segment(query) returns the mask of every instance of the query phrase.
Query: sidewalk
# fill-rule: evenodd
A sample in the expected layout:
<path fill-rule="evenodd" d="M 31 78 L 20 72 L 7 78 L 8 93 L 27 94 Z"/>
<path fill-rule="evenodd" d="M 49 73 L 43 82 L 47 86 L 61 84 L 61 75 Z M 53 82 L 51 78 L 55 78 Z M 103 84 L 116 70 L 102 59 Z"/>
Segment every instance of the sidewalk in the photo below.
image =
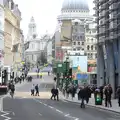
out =
<path fill-rule="evenodd" d="M 120 107 L 118 107 L 118 101 L 116 99 L 112 100 L 112 107 L 110 108 L 104 106 L 104 102 L 103 100 L 103 105 L 95 105 L 94 95 L 92 95 L 92 97 L 90 99 L 88 104 L 86 104 L 87 106 L 101 109 L 107 110 L 113 112 L 120 113 Z M 72 98 L 70 94 L 68 98 L 67 98 L 63 96 L 62 92 L 60 92 L 60 95 L 61 99 L 65 100 L 66 101 L 77 103 L 81 103 L 81 101 L 78 101 L 77 94 L 75 95 L 75 99 L 74 97 L 72 101 Z"/>

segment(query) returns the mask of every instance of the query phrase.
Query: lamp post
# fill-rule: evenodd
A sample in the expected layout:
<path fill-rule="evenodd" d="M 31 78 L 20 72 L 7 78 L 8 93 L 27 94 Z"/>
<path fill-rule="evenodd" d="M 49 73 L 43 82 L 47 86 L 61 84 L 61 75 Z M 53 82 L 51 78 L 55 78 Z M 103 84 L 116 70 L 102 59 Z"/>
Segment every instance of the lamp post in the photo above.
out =
<path fill-rule="evenodd" d="M 65 77 L 66 89 L 66 91 L 69 83 L 68 73 L 69 71 L 69 57 L 67 55 L 65 63 L 65 70 L 66 68 L 65 73 Z"/>

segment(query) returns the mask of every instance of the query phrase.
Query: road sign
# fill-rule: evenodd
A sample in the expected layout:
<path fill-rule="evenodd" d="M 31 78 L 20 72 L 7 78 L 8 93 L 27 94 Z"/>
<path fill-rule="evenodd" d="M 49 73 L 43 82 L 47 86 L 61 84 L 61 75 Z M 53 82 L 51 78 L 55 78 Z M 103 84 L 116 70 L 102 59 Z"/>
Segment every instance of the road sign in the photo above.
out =
<path fill-rule="evenodd" d="M 58 64 L 58 67 L 62 67 L 62 64 Z"/>

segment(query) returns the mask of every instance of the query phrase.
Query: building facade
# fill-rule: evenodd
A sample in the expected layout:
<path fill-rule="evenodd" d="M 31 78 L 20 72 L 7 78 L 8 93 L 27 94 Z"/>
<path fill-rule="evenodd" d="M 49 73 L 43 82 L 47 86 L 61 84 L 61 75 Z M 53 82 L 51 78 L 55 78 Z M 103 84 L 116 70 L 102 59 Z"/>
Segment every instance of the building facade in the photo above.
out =
<path fill-rule="evenodd" d="M 94 0 L 95 6 L 95 13 L 97 25 L 97 37 L 98 41 L 97 46 L 97 51 L 98 55 L 97 60 L 97 83 L 98 85 L 102 85 L 110 83 L 112 85 L 114 93 L 118 85 L 120 85 L 120 63 L 119 65 L 120 57 L 120 33 L 119 35 L 120 27 L 120 9 L 119 4 L 120 6 L 120 1 L 118 0 Z"/>
<path fill-rule="evenodd" d="M 21 17 L 21 13 L 18 7 L 19 6 L 12 1 L 14 0 L 4 0 L 3 3 L 4 8 L 5 12 L 4 21 L 4 42 L 5 40 L 4 45 L 4 65 L 13 68 L 13 71 L 18 71 L 16 70 L 20 67 L 21 59 L 21 31 L 20 27 Z"/>
<path fill-rule="evenodd" d="M 96 72 L 96 55 L 97 57 L 96 43 L 97 39 L 96 38 L 96 29 L 94 21 L 94 17 L 90 15 L 89 11 L 90 12 L 87 1 L 85 0 L 79 1 L 81 0 L 64 0 L 61 11 L 61 15 L 58 16 L 58 21 L 61 26 L 60 36 L 61 44 L 66 47 L 71 46 L 71 48 L 69 47 L 68 51 L 69 50 L 72 50 L 77 52 L 78 54 L 78 51 L 80 56 L 81 51 L 83 54 L 83 51 L 86 56 L 87 54 L 88 60 L 88 72 Z M 63 52 L 64 54 L 66 51 L 66 49 L 64 49 Z"/>
<path fill-rule="evenodd" d="M 41 52 L 43 52 L 45 48 L 47 42 L 49 38 L 45 35 L 43 37 L 39 38 L 37 36 L 37 28 L 34 18 L 32 17 L 28 26 L 28 33 L 27 38 L 25 42 L 25 43 L 28 42 L 29 42 L 29 47 L 25 52 L 25 56 L 26 62 L 30 62 L 32 64 L 36 65 L 39 58 L 40 58 L 41 54 Z"/>
<path fill-rule="evenodd" d="M 3 3 L 1 0 L 0 7 L 0 68 L 3 68 L 4 64 L 4 10 Z"/>

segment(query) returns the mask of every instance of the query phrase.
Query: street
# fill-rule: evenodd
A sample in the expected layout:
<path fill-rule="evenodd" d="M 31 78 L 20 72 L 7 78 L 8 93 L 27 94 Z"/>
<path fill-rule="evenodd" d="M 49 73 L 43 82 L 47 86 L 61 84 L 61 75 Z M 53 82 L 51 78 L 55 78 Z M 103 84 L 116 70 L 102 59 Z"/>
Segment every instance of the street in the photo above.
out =
<path fill-rule="evenodd" d="M 0 116 L 0 120 L 9 120 L 10 117 L 11 119 L 12 120 L 120 120 L 120 114 L 118 114 L 110 112 L 95 108 L 87 107 L 85 109 L 81 109 L 78 104 L 67 102 L 61 99 L 62 100 L 58 101 L 50 100 L 50 90 L 53 86 L 54 82 L 52 80 L 52 76 L 49 76 L 45 75 L 44 78 L 44 80 L 34 79 L 32 83 L 26 83 L 22 85 L 18 88 L 17 89 L 15 96 L 15 98 L 13 99 L 8 96 L 7 95 L 4 99 L 3 97 L 3 111 L 0 112 L 1 118 Z M 40 97 L 35 97 L 37 96 L 31 97 L 30 95 L 30 91 L 32 84 L 40 84 Z"/>

